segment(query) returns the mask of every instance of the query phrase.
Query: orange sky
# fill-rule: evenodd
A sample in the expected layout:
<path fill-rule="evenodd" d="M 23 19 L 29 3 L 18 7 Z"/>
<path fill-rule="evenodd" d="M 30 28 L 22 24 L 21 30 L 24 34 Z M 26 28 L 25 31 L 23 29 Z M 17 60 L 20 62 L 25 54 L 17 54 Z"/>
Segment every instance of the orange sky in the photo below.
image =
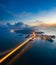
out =
<path fill-rule="evenodd" d="M 28 23 L 28 25 L 33 26 L 56 26 L 56 22 L 30 22 L 32 23 Z"/>

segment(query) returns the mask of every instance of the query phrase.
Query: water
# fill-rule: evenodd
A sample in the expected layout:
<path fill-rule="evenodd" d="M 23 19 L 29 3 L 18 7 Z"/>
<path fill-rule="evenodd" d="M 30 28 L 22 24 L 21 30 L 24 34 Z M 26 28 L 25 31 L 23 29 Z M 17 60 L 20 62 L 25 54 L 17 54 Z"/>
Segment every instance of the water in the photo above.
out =
<path fill-rule="evenodd" d="M 56 65 L 56 40 L 55 38 L 54 42 L 44 41 L 46 40 L 39 40 L 37 39 L 33 41 L 29 47 L 21 56 L 16 58 L 17 59 L 13 61 L 12 64 L 13 65 Z M 0 51 L 1 53 L 5 51 L 7 51 L 17 46 L 17 45 L 25 40 L 25 36 L 23 35 L 18 34 L 14 32 L 13 33 L 8 31 L 9 30 L 2 30 L 4 31 L 0 31 Z M 40 29 L 45 32 L 47 32 L 44 34 L 49 34 L 56 35 L 56 30 L 55 32 L 56 27 L 54 30 L 53 27 L 51 31 L 51 29 L 45 29 L 47 30 Z M 11 59 L 11 61 L 12 61 L 12 60 Z"/>
<path fill-rule="evenodd" d="M 19 34 L 17 34 L 13 32 L 14 33 L 7 31 L 9 30 L 3 30 L 1 31 L 0 32 L 0 52 L 6 51 L 11 49 L 15 47 L 20 43 L 24 41 L 24 37 Z"/>

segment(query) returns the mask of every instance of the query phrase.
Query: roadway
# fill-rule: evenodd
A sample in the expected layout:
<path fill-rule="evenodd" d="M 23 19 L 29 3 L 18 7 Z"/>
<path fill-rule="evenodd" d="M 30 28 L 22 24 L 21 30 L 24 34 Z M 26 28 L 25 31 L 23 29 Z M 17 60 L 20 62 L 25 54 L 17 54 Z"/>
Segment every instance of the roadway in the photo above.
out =
<path fill-rule="evenodd" d="M 7 58 L 13 54 L 23 46 L 29 42 L 30 40 L 34 40 L 37 36 L 34 31 L 29 38 L 28 38 L 23 42 L 15 48 L 10 52 L 4 56 L 4 57 L 0 59 L 0 63 L 1 63 L 7 59 Z M 46 37 L 45 35 L 44 37 Z M 40 35 L 39 34 L 39 36 L 40 36 Z"/>
<path fill-rule="evenodd" d="M 1 63 L 14 53 L 18 50 L 28 42 L 33 38 L 31 37 L 28 38 L 23 42 L 15 48 L 10 52 L 4 56 L 4 57 L 0 59 L 0 63 Z"/>

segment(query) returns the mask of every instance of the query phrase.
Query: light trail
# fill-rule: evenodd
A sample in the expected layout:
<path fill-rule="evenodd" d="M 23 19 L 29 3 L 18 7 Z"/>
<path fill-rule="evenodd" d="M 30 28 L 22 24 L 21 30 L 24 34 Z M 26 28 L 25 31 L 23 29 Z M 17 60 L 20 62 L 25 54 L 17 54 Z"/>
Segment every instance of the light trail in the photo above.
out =
<path fill-rule="evenodd" d="M 24 42 L 19 45 L 6 55 L 2 58 L 0 59 L 0 63 L 1 63 L 11 55 L 18 50 L 24 45 L 31 40 L 35 40 L 36 37 L 38 37 L 35 32 L 32 32 L 31 36 L 24 41 Z M 48 41 L 50 38 L 49 39 L 50 36 L 45 35 L 42 36 L 43 38 L 46 37 Z M 56 36 L 51 36 L 51 38 L 52 38 Z M 42 37 L 40 36 L 39 34 L 40 38 Z M 51 40 L 52 40 L 53 39 L 51 39 Z"/>
<path fill-rule="evenodd" d="M 12 50 L 14 49 L 11 49 L 0 53 L 0 57 L 1 56 L 8 53 Z"/>
<path fill-rule="evenodd" d="M 7 65 L 13 65 L 15 61 L 16 60 L 20 58 L 20 56 L 22 56 L 27 49 L 31 46 L 32 42 L 31 40 L 19 53 L 14 57 L 13 57 Z"/>
<path fill-rule="evenodd" d="M 32 37 L 28 38 L 22 43 L 10 52 L 1 59 L 0 58 L 0 63 L 1 63 L 11 55 L 19 49 L 29 41 L 33 38 L 30 38 Z"/>

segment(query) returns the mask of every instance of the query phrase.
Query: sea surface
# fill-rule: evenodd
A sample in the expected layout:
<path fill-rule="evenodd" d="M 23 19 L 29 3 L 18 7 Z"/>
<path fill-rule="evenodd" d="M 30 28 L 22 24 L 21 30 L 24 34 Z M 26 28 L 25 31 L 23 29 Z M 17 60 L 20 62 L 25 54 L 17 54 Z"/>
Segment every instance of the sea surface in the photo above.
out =
<path fill-rule="evenodd" d="M 34 41 L 27 43 L 27 45 L 23 48 L 24 50 L 23 49 L 20 56 L 16 54 L 14 61 L 12 58 L 7 64 L 8 65 L 10 64 L 11 65 L 56 65 L 56 38 L 55 38 L 53 42 L 50 42 L 46 40 L 41 40 L 36 38 Z M 26 35 L 13 32 L 11 32 L 8 30 L 0 30 L 0 57 L 3 53 L 4 54 L 8 52 L 15 47 L 25 40 L 25 37 Z M 56 36 L 56 28 L 49 28 L 45 29 L 42 29 L 40 30 L 45 32 L 45 34 L 50 35 L 55 35 Z"/>

